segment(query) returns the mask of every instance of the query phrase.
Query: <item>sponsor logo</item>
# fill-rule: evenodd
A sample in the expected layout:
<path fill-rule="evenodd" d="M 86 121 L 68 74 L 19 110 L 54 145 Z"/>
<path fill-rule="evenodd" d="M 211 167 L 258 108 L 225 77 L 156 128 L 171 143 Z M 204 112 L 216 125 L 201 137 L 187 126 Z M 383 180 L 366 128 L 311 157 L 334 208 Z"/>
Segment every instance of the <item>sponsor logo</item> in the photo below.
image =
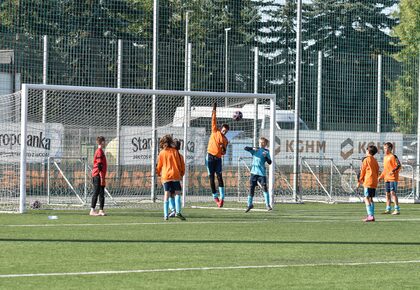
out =
<path fill-rule="evenodd" d="M 343 159 L 346 160 L 354 153 L 354 147 L 353 140 L 349 138 L 342 142 L 341 145 L 341 150 L 340 154 Z"/>
<path fill-rule="evenodd" d="M 37 135 L 27 135 L 26 142 L 27 146 L 37 148 L 48 150 L 52 149 L 51 148 L 51 139 L 44 136 L 43 137 L 43 132 L 39 132 L 39 134 Z M 21 146 L 21 134 L 15 134 L 11 133 L 13 134 L 0 134 L 0 146 L 3 147 L 11 147 L 17 145 Z"/>

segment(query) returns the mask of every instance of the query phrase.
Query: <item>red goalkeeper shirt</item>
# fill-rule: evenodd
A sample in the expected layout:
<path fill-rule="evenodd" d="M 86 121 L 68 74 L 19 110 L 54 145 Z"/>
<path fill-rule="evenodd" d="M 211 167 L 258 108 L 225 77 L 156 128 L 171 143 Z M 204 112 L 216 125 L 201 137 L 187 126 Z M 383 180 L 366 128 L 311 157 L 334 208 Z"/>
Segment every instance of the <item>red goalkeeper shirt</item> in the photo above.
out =
<path fill-rule="evenodd" d="M 107 169 L 107 162 L 105 154 L 102 148 L 98 148 L 95 152 L 94 156 L 92 173 L 92 177 L 94 177 L 98 175 L 100 176 L 101 180 L 104 180 L 106 175 Z"/>

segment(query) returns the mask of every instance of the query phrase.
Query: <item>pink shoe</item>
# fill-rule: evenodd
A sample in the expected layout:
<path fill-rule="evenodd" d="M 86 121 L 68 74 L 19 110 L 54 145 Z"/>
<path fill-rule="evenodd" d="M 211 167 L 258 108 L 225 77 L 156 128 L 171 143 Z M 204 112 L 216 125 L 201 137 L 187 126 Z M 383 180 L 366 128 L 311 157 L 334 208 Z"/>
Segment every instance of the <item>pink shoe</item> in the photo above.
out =
<path fill-rule="evenodd" d="M 102 210 L 101 209 L 97 215 L 100 216 L 106 216 L 107 214 Z"/>
<path fill-rule="evenodd" d="M 89 214 L 91 216 L 98 216 L 99 215 L 95 210 L 91 210 Z"/>
<path fill-rule="evenodd" d="M 375 220 L 374 216 L 372 216 L 368 215 L 364 220 L 364 222 L 374 222 Z"/>
<path fill-rule="evenodd" d="M 218 197 L 217 196 L 215 199 L 214 197 L 214 199 L 215 202 L 218 206 L 220 201 Z"/>

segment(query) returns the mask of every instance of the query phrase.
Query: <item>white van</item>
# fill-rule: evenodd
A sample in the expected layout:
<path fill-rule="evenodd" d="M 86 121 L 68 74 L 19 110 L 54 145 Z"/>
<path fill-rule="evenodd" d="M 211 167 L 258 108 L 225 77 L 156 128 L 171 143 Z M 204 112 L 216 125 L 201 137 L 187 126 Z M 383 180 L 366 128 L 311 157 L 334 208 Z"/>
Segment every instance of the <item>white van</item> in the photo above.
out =
<path fill-rule="evenodd" d="M 217 113 L 217 118 L 219 123 L 231 123 L 233 114 L 237 111 L 241 111 L 243 115 L 243 120 L 253 122 L 255 114 L 255 106 L 252 104 L 247 104 L 242 107 L 219 107 Z M 205 124 L 211 124 L 212 107 L 208 106 L 191 106 L 191 126 L 196 127 Z M 281 110 L 277 108 L 276 111 L 276 124 L 278 129 L 288 129 L 286 130 L 294 129 L 294 122 L 295 114 L 293 110 Z M 269 105 L 262 105 L 258 105 L 258 125 L 261 129 L 265 129 L 269 123 L 270 109 Z M 173 124 L 174 127 L 182 127 L 184 120 L 184 107 L 177 107 L 174 115 Z M 299 119 L 301 130 L 307 130 L 309 129 L 305 122 L 301 119 Z"/>

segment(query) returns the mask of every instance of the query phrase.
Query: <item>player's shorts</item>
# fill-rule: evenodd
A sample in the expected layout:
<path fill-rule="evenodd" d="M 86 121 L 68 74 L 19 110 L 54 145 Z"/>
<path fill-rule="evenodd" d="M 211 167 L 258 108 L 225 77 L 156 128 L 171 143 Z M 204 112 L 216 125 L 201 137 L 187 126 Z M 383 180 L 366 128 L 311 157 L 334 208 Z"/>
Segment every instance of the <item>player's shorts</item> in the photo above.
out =
<path fill-rule="evenodd" d="M 180 191 L 182 190 L 181 186 L 180 181 L 169 181 L 164 183 L 163 184 L 164 190 L 172 193 L 176 191 Z"/>
<path fill-rule="evenodd" d="M 376 193 L 376 189 L 374 188 L 364 188 L 364 195 L 365 197 L 369 197 L 371 198 L 375 197 Z"/>
<path fill-rule="evenodd" d="M 266 177 L 267 176 L 263 176 L 251 174 L 250 179 L 250 186 L 255 188 L 258 184 L 258 183 L 264 188 L 265 188 L 267 184 Z"/>
<path fill-rule="evenodd" d="M 222 173 L 222 159 L 215 156 L 209 153 L 208 152 L 206 159 L 206 165 L 209 176 L 215 173 L 218 174 Z"/>
<path fill-rule="evenodd" d="M 386 193 L 395 192 L 397 191 L 398 182 L 394 182 L 396 181 L 392 182 L 385 182 L 385 187 Z"/>
<path fill-rule="evenodd" d="M 375 197 L 376 193 L 376 188 L 371 188 L 365 187 L 365 189 L 363 191 L 364 196 L 367 197 Z"/>

